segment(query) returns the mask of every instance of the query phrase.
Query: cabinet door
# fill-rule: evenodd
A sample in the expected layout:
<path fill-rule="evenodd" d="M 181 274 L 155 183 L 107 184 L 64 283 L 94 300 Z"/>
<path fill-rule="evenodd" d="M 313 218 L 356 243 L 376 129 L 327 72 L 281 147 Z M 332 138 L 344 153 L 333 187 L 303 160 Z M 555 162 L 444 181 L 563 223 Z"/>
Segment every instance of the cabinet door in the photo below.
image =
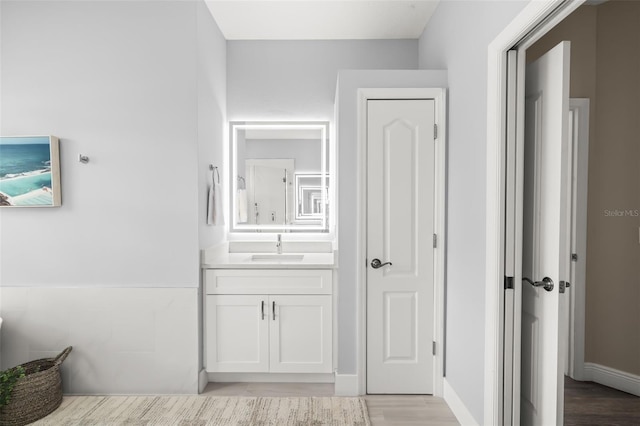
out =
<path fill-rule="evenodd" d="M 259 295 L 216 295 L 206 297 L 206 326 L 207 372 L 269 372 L 269 324 L 268 297 Z"/>
<path fill-rule="evenodd" d="M 321 373 L 330 373 L 332 369 L 332 303 L 331 296 L 327 295 L 308 296 L 304 295 L 269 296 L 269 306 L 271 317 L 270 322 L 270 372 Z"/>

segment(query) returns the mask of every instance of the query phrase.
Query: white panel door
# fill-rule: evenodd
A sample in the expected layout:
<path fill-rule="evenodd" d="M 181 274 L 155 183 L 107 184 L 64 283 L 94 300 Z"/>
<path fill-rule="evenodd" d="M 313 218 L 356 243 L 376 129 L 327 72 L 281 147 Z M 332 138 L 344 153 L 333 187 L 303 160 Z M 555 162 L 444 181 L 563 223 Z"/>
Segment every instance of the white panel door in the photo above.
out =
<path fill-rule="evenodd" d="M 269 372 L 269 322 L 268 297 L 260 295 L 207 295 L 206 300 L 206 322 L 207 372 Z"/>
<path fill-rule="evenodd" d="M 290 210 L 293 203 L 293 194 L 288 185 L 292 180 L 295 163 L 294 159 L 245 159 L 245 165 L 247 180 L 248 223 L 255 224 L 277 225 L 289 223 Z"/>
<path fill-rule="evenodd" d="M 435 100 L 369 100 L 367 108 L 367 298 L 367 393 L 433 394 L 434 367 L 432 349 L 434 318 L 434 256 L 433 243 L 434 221 L 435 145 L 434 132 Z"/>
<path fill-rule="evenodd" d="M 568 129 L 569 97 L 569 42 L 563 42 L 526 68 L 525 147 L 523 232 L 523 276 L 536 283 L 552 280 L 554 287 L 549 291 L 541 286 L 535 287 L 524 280 L 522 285 L 521 420 L 522 425 L 561 425 L 563 421 L 563 364 L 560 343 L 559 323 L 561 319 L 560 303 L 560 280 L 568 280 L 567 261 L 569 257 L 569 221 L 570 197 L 568 191 L 569 168 Z"/>
<path fill-rule="evenodd" d="M 270 323 L 270 372 L 326 373 L 332 373 L 332 295 L 283 295 L 281 296 L 271 296 L 269 306 L 271 318 Z"/>

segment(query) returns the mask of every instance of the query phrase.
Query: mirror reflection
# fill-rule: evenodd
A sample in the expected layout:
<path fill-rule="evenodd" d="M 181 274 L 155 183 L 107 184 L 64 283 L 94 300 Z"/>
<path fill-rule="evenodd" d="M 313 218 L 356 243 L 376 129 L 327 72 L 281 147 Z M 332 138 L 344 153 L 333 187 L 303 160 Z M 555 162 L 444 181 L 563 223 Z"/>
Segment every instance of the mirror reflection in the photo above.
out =
<path fill-rule="evenodd" d="M 295 177 L 296 199 L 295 205 L 296 209 L 296 220 L 300 221 L 321 219 L 323 213 L 323 203 L 326 203 L 328 191 L 328 187 L 323 187 L 322 178 L 320 174 L 312 174 L 296 173 Z M 328 186 L 328 179 L 326 183 Z M 324 209 L 327 210 L 325 205 Z"/>
<path fill-rule="evenodd" d="M 269 123 L 261 122 L 232 122 L 231 127 L 232 181 L 234 186 L 232 192 L 232 231 L 261 232 L 328 232 L 329 195 L 328 158 L 328 122 Z"/>

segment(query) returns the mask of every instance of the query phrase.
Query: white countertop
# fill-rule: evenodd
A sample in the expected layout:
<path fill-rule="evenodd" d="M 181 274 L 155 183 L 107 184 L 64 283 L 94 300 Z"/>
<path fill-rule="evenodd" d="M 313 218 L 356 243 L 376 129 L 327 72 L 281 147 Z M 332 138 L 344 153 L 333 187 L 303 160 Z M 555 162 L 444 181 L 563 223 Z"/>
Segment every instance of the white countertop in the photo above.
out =
<path fill-rule="evenodd" d="M 291 269 L 327 269 L 336 267 L 335 260 L 336 257 L 333 252 L 327 253 L 284 253 L 285 257 L 288 254 L 303 255 L 302 260 L 280 259 L 258 260 L 251 260 L 254 254 L 264 255 L 266 253 L 230 253 L 226 252 L 222 253 L 219 252 L 211 255 L 205 255 L 201 267 L 204 269 L 280 269 L 284 268 Z"/>

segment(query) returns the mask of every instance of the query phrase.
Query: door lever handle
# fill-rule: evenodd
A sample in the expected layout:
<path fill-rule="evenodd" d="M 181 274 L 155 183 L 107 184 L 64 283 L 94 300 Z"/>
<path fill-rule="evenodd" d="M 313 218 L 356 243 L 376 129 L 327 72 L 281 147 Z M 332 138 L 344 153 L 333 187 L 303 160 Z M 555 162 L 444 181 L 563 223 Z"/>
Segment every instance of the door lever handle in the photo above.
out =
<path fill-rule="evenodd" d="M 377 258 L 372 260 L 371 265 L 374 269 L 377 269 L 382 267 L 386 265 L 392 266 L 392 264 L 391 262 L 387 262 L 383 263 L 378 259 Z"/>
<path fill-rule="evenodd" d="M 552 291 L 554 287 L 554 284 L 551 278 L 547 277 L 543 278 L 543 280 L 541 281 L 537 281 L 535 282 L 530 279 L 526 277 L 523 277 L 522 280 L 527 282 L 535 287 L 542 287 L 547 291 Z"/>

